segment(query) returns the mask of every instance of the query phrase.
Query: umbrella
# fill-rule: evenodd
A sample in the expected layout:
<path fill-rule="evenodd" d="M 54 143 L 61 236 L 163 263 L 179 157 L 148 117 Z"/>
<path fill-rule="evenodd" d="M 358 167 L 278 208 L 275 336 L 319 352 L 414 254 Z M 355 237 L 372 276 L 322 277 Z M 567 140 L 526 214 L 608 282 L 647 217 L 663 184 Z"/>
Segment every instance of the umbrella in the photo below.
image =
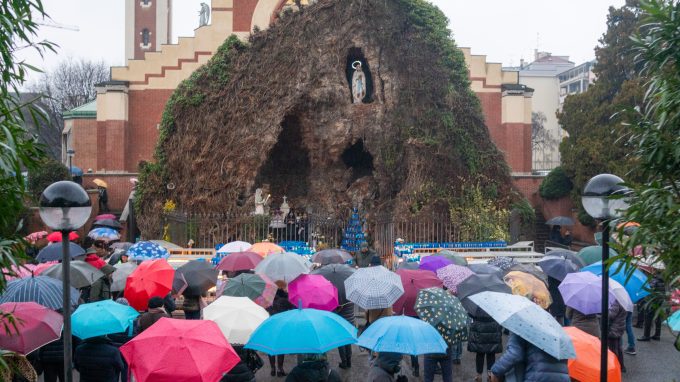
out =
<path fill-rule="evenodd" d="M 437 276 L 442 280 L 444 285 L 451 293 L 456 294 L 457 292 L 457 286 L 468 277 L 475 273 L 468 268 L 463 266 L 453 264 L 448 266 L 441 268 L 437 271 Z"/>
<path fill-rule="evenodd" d="M 27 278 L 14 280 L 8 283 L 4 292 L 0 297 L 0 303 L 13 302 L 34 302 L 54 310 L 58 310 L 63 308 L 63 303 L 62 294 L 63 296 L 62 282 L 50 277 L 42 276 L 36 276 Z M 70 286 L 70 301 L 72 306 L 77 306 L 79 298 L 79 292 Z"/>
<path fill-rule="evenodd" d="M 487 261 L 488 264 L 491 265 L 498 267 L 504 271 L 504 272 L 509 270 L 511 266 L 515 264 L 515 260 L 511 258 L 506 256 L 500 256 L 494 258 Z"/>
<path fill-rule="evenodd" d="M 171 291 L 175 272 L 175 270 L 163 259 L 142 262 L 127 278 L 124 294 L 130 305 L 138 311 L 143 311 L 147 309 L 149 299 L 152 297 L 164 297 Z"/>
<path fill-rule="evenodd" d="M 253 252 L 235 252 L 223 257 L 216 268 L 217 270 L 234 272 L 236 271 L 251 270 L 256 268 L 256 267 L 263 259 L 260 255 Z"/>
<path fill-rule="evenodd" d="M 558 288 L 566 305 L 575 309 L 586 315 L 602 313 L 602 278 L 588 272 L 579 272 L 573 273 L 567 275 Z M 610 306 L 616 298 L 610 289 L 609 294 Z"/>
<path fill-rule="evenodd" d="M 114 268 L 116 268 L 116 271 L 112 273 L 111 292 L 122 292 L 125 288 L 126 283 L 127 279 L 133 272 L 138 266 L 135 262 L 127 262 L 125 263 L 119 263 L 114 265 Z"/>
<path fill-rule="evenodd" d="M 539 268 L 532 264 L 528 264 L 514 263 L 508 271 L 517 271 L 526 273 L 530 274 L 534 276 L 543 282 L 547 285 L 548 280 L 546 274 Z"/>
<path fill-rule="evenodd" d="M 566 359 L 575 358 L 576 354 L 571 340 L 560 325 L 548 312 L 525 297 L 486 291 L 468 297 L 493 318 L 497 322 L 504 327 L 557 359 Z"/>
<path fill-rule="evenodd" d="M 53 232 L 48 235 L 47 236 L 47 240 L 52 243 L 60 243 L 62 240 L 62 236 L 61 232 Z M 69 234 L 69 241 L 73 241 L 78 240 L 79 236 L 75 231 L 71 231 Z"/>
<path fill-rule="evenodd" d="M 447 345 L 437 330 L 431 325 L 419 319 L 406 316 L 391 316 L 381 318 L 372 323 L 362 334 L 359 338 L 357 345 L 377 352 L 391 352 L 403 354 L 408 354 L 416 356 L 422 354 L 446 353 Z"/>
<path fill-rule="evenodd" d="M 399 263 L 398 269 L 417 270 L 419 270 L 419 263 L 415 262 L 414 262 L 403 261 Z"/>
<path fill-rule="evenodd" d="M 37 261 L 41 262 L 58 261 L 62 260 L 62 243 L 54 243 L 48 245 L 42 249 L 41 249 L 36 258 Z M 85 255 L 85 250 L 81 247 L 73 243 L 69 243 L 69 255 L 71 259 L 76 257 Z"/>
<path fill-rule="evenodd" d="M 122 225 L 117 221 L 113 219 L 100 219 L 102 220 L 97 220 L 93 223 L 93 227 L 96 228 L 108 228 L 113 229 L 117 231 L 119 231 L 122 229 Z"/>
<path fill-rule="evenodd" d="M 177 268 L 175 274 L 175 280 L 180 278 L 187 283 L 187 287 L 183 292 L 184 295 L 189 296 L 199 296 L 206 292 L 212 287 L 216 286 L 217 279 L 219 271 L 212 268 L 212 267 L 207 261 L 192 260 Z"/>
<path fill-rule="evenodd" d="M 216 323 L 229 343 L 242 345 L 247 343 L 256 328 L 270 316 L 265 309 L 246 297 L 240 297 L 222 296 L 202 310 L 204 319 L 212 321 Z"/>
<path fill-rule="evenodd" d="M 322 276 L 332 283 L 336 288 L 338 292 L 338 301 L 340 305 L 344 305 L 348 303 L 345 288 L 345 280 L 351 276 L 355 271 L 355 269 L 345 264 L 329 264 L 322 267 L 311 272 L 311 274 L 320 275 Z"/>
<path fill-rule="evenodd" d="M 7 282 L 15 279 L 28 277 L 34 275 L 34 270 L 37 265 L 31 264 L 23 264 L 19 265 L 12 265 L 9 269 L 5 268 L 2 269 L 2 274 Z"/>
<path fill-rule="evenodd" d="M 243 241 L 234 241 L 221 246 L 217 252 L 219 254 L 226 254 L 240 252 L 244 252 L 248 250 L 253 245 Z"/>
<path fill-rule="evenodd" d="M 454 264 L 463 266 L 467 266 L 468 262 L 465 257 L 464 257 L 457 253 L 453 251 L 447 250 L 440 250 L 435 256 L 443 257 L 447 259 L 452 261 Z"/>
<path fill-rule="evenodd" d="M 618 281 L 626 290 L 631 298 L 632 302 L 636 303 L 651 293 L 646 288 L 648 280 L 648 276 L 638 269 L 634 269 L 629 277 L 627 269 L 627 265 L 619 261 L 614 261 L 609 268 L 610 279 Z M 602 275 L 602 262 L 597 262 L 581 269 L 581 272 L 590 272 L 598 275 Z"/>
<path fill-rule="evenodd" d="M 352 257 L 348 252 L 340 249 L 328 249 L 317 252 L 313 257 L 311 262 L 317 263 L 322 265 L 335 264 L 343 264 L 354 259 Z"/>
<path fill-rule="evenodd" d="M 121 249 L 126 251 L 134 245 L 133 243 L 127 242 L 115 242 L 117 243 L 113 243 L 109 246 L 113 249 Z"/>
<path fill-rule="evenodd" d="M 391 307 L 404 292 L 404 289 L 399 275 L 388 270 L 382 266 L 373 266 L 375 267 L 362 268 L 358 269 L 354 274 L 345 280 L 345 288 L 347 299 L 353 302 L 364 309 L 381 309 Z"/>
<path fill-rule="evenodd" d="M 82 169 L 76 166 L 71 166 L 70 171 L 71 175 L 76 177 L 83 176 L 84 173 Z"/>
<path fill-rule="evenodd" d="M 228 280 L 226 285 L 222 293 L 223 296 L 242 297 L 246 297 L 250 299 L 260 306 L 266 308 L 271 306 L 275 297 L 278 288 L 271 280 L 264 275 L 250 274 L 244 273 Z"/>
<path fill-rule="evenodd" d="M 484 315 L 484 312 L 473 302 L 468 298 L 472 295 L 485 291 L 490 291 L 510 294 L 511 292 L 510 288 L 504 283 L 502 279 L 494 275 L 488 274 L 475 274 L 470 276 L 458 285 L 457 292 L 459 298 L 463 306 L 471 315 L 476 316 Z"/>
<path fill-rule="evenodd" d="M 571 339 L 577 356 L 573 359 L 569 359 L 568 364 L 569 374 L 572 379 L 581 382 L 599 382 L 601 366 L 600 362 L 601 350 L 601 346 L 600 339 L 585 332 L 575 327 L 565 327 L 564 330 Z M 607 373 L 609 382 L 621 382 L 621 369 L 617 356 L 610 350 L 608 350 Z"/>
<path fill-rule="evenodd" d="M 48 236 L 48 232 L 46 231 L 36 231 L 24 237 L 24 241 L 25 240 L 29 242 L 34 243 L 41 239 L 46 238 L 44 237 Z"/>
<path fill-rule="evenodd" d="M 271 254 L 284 253 L 285 251 L 283 248 L 273 243 L 267 242 L 260 242 L 253 245 L 245 250 L 252 252 L 259 253 L 263 258 Z"/>
<path fill-rule="evenodd" d="M 35 276 L 42 274 L 42 272 L 49 268 L 55 264 L 59 264 L 61 262 L 57 261 L 49 261 L 47 262 L 42 263 L 35 265 L 32 269 L 32 275 Z"/>
<path fill-rule="evenodd" d="M 9 302 L 0 304 L 0 312 L 14 315 L 14 323 L 9 322 L 5 315 L 0 319 L 0 323 L 5 330 L 0 331 L 0 348 L 6 350 L 12 351 L 23 354 L 28 354 L 41 347 L 60 338 L 63 324 L 63 317 L 58 313 L 48 308 L 34 302 Z"/>
<path fill-rule="evenodd" d="M 106 188 L 108 188 L 108 184 L 104 181 L 98 178 L 93 180 L 93 183 L 99 187 Z"/>
<path fill-rule="evenodd" d="M 550 256 L 545 256 L 537 263 L 541 268 L 545 274 L 556 279 L 560 281 L 564 280 L 567 274 L 577 272 L 579 271 L 580 267 L 579 265 L 568 259 L 560 256 L 556 256 L 548 255 Z"/>
<path fill-rule="evenodd" d="M 103 272 L 88 263 L 84 261 L 73 261 L 69 263 L 70 265 L 70 282 L 71 286 L 77 289 L 84 288 L 90 286 L 99 279 L 104 276 Z M 43 271 L 40 275 L 51 277 L 59 280 L 63 280 L 63 264 L 59 263 Z"/>
<path fill-rule="evenodd" d="M 548 225 L 569 226 L 573 226 L 574 222 L 572 218 L 564 216 L 557 216 L 548 220 L 545 224 Z"/>
<path fill-rule="evenodd" d="M 293 354 L 317 354 L 324 353 L 332 349 L 357 342 L 357 329 L 342 317 L 334 313 L 315 309 L 295 309 L 273 315 L 262 323 L 251 336 L 245 348 L 260 351 L 270 355 Z"/>
<path fill-rule="evenodd" d="M 572 251 L 564 249 L 560 249 L 558 250 L 553 250 L 546 253 L 547 256 L 560 257 L 570 260 L 580 268 L 586 266 L 586 263 L 578 256 L 577 252 Z"/>
<path fill-rule="evenodd" d="M 142 261 L 146 260 L 161 259 L 167 259 L 170 255 L 167 249 L 157 244 L 146 241 L 142 241 L 135 244 L 128 249 L 127 252 L 130 260 Z"/>
<path fill-rule="evenodd" d="M 233 368 L 240 360 L 238 355 L 227 341 L 215 322 L 206 320 L 179 320 L 164 317 L 120 348 L 121 352 L 137 381 L 172 382 L 176 381 L 191 382 L 218 381 L 222 376 Z"/>
<path fill-rule="evenodd" d="M 550 294 L 545 283 L 532 274 L 518 271 L 510 271 L 504 276 L 503 281 L 512 289 L 512 294 L 524 296 L 542 307 L 546 309 L 551 305 L 552 301 Z"/>
<path fill-rule="evenodd" d="M 99 214 L 101 215 L 97 215 L 94 219 L 96 221 L 108 219 L 116 219 L 116 216 L 112 214 Z"/>
<path fill-rule="evenodd" d="M 103 300 L 96 302 L 80 305 L 72 315 L 73 335 L 83 339 L 117 333 L 126 332 L 130 327 L 139 314 L 136 310 L 129 306 L 117 303 L 112 300 Z"/>
<path fill-rule="evenodd" d="M 107 241 L 111 241 L 120 240 L 120 235 L 118 231 L 114 229 L 106 227 L 93 228 L 88 234 L 88 238 L 89 237 L 95 240 Z"/>
<path fill-rule="evenodd" d="M 442 281 L 433 274 L 432 272 L 423 270 L 409 270 L 401 269 L 396 272 L 399 276 L 404 289 L 404 294 L 393 304 L 393 309 L 396 314 L 401 314 L 413 317 L 417 317 L 417 313 L 414 309 L 419 290 L 427 288 L 434 287 L 442 288 Z"/>
<path fill-rule="evenodd" d="M 578 253 L 577 256 L 584 262 L 585 266 L 593 264 L 601 261 L 603 248 L 599 245 L 595 246 L 591 246 L 582 248 Z M 612 257 L 619 256 L 614 250 L 610 248 L 609 251 L 609 256 Z"/>
<path fill-rule="evenodd" d="M 419 268 L 422 270 L 427 270 L 436 273 L 438 269 L 442 268 L 448 265 L 454 264 L 454 262 L 444 257 L 436 256 L 428 256 L 421 259 Z"/>
<path fill-rule="evenodd" d="M 666 322 L 670 329 L 674 331 L 680 331 L 680 310 L 678 310 L 669 317 Z"/>
<path fill-rule="evenodd" d="M 453 345 L 454 343 L 467 340 L 467 313 L 460 301 L 449 293 L 440 288 L 427 288 L 419 291 L 415 306 L 415 310 L 419 318 L 435 327 L 449 345 Z"/>
<path fill-rule="evenodd" d="M 333 284 L 321 275 L 313 275 L 303 274 L 298 277 L 288 285 L 289 301 L 295 305 L 300 305 L 304 308 L 311 308 L 328 311 L 333 311 L 338 305 L 338 290 Z"/>
<path fill-rule="evenodd" d="M 633 312 L 634 304 L 628 293 L 622 285 L 615 280 L 611 279 L 608 281 L 610 282 L 609 286 L 611 291 L 614 295 L 616 299 L 623 308 L 628 312 Z"/>
<path fill-rule="evenodd" d="M 309 267 L 306 260 L 302 257 L 296 254 L 288 252 L 289 253 L 284 253 L 268 256 L 255 267 L 255 272 L 259 274 L 264 274 L 272 280 L 276 281 L 281 280 L 285 282 L 290 282 L 300 275 L 309 273 Z"/>
<path fill-rule="evenodd" d="M 468 266 L 474 273 L 479 274 L 488 274 L 496 276 L 500 279 L 502 278 L 504 273 L 502 269 L 496 266 L 484 263 L 480 263 L 478 264 L 471 264 Z"/>

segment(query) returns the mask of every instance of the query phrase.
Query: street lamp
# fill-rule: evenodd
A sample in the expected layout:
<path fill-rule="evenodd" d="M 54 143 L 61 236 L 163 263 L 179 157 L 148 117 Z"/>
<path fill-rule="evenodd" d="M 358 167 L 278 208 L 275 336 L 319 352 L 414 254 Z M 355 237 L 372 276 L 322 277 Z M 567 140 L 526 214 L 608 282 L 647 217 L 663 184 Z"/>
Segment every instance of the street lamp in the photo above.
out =
<path fill-rule="evenodd" d="M 69 242 L 69 233 L 82 227 L 88 219 L 91 213 L 91 202 L 87 193 L 80 185 L 70 181 L 59 181 L 48 186 L 42 193 L 39 204 L 39 210 L 41 218 L 46 225 L 55 231 L 62 232 L 62 262 L 63 276 L 62 280 L 63 290 L 63 309 L 64 325 L 63 329 L 64 347 L 64 366 L 65 382 L 73 382 L 71 357 L 72 351 L 71 322 L 70 287 L 70 265 Z"/>
<path fill-rule="evenodd" d="M 72 161 L 73 157 L 75 154 L 75 150 L 71 149 L 68 149 L 67 152 L 69 163 L 69 171 L 71 176 L 73 176 L 73 170 Z"/>
<path fill-rule="evenodd" d="M 608 350 L 606 338 L 608 331 L 609 285 L 609 271 L 606 266 L 609 255 L 609 240 L 610 220 L 621 217 L 622 213 L 629 207 L 626 197 L 631 191 L 624 186 L 621 178 L 611 174 L 600 174 L 590 179 L 586 185 L 582 197 L 582 204 L 587 213 L 595 219 L 602 221 L 603 228 L 602 239 L 602 305 L 601 328 L 601 361 L 600 382 L 607 382 L 607 362 Z"/>

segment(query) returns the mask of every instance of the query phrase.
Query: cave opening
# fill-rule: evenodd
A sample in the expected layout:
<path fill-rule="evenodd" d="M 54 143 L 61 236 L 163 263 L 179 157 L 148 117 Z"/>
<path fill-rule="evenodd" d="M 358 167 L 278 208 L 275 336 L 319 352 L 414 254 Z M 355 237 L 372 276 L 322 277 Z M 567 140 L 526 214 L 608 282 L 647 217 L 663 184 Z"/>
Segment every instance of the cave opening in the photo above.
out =
<path fill-rule="evenodd" d="M 345 149 L 341 156 L 343 162 L 347 168 L 352 170 L 350 184 L 359 179 L 365 176 L 372 176 L 374 170 L 373 157 L 369 151 L 365 149 L 363 139 L 360 139 Z"/>
<path fill-rule="evenodd" d="M 282 128 L 280 132 L 276 143 L 269 152 L 267 159 L 261 167 L 255 181 L 256 188 L 268 184 L 270 193 L 276 197 L 286 196 L 292 199 L 305 197 L 310 186 L 309 178 L 311 169 L 308 149 L 304 144 L 302 130 L 299 119 L 295 116 L 286 116 L 281 124 Z"/>
<path fill-rule="evenodd" d="M 361 101 L 364 103 L 373 103 L 373 98 L 372 98 L 374 86 L 370 68 L 361 48 L 354 47 L 349 49 L 346 65 L 346 74 L 350 92 L 350 98 L 353 103 L 352 86 L 352 78 L 355 71 L 353 64 L 358 61 L 361 62 L 361 66 L 366 78 L 366 95 Z"/>

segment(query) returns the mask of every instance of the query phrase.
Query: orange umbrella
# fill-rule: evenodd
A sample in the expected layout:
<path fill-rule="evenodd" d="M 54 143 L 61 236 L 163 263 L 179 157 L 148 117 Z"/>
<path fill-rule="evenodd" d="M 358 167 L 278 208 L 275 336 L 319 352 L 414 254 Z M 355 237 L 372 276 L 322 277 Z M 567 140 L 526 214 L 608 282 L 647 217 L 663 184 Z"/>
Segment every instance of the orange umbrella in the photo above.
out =
<path fill-rule="evenodd" d="M 280 253 L 286 252 L 283 248 L 273 243 L 269 242 L 261 242 L 253 245 L 246 251 L 256 253 L 263 257 L 271 254 Z"/>
<path fill-rule="evenodd" d="M 570 377 L 580 382 L 599 382 L 600 368 L 600 348 L 601 344 L 599 339 L 575 327 L 564 327 L 565 332 L 571 337 L 576 353 L 576 358 L 568 360 L 569 373 Z M 615 354 L 609 350 L 607 363 L 608 367 L 608 382 L 621 382 L 621 368 L 618 360 Z"/>
<path fill-rule="evenodd" d="M 512 294 L 524 296 L 536 303 L 544 309 L 546 309 L 551 305 L 552 301 L 550 294 L 544 282 L 532 274 L 520 271 L 509 271 L 503 279 L 503 281 L 512 289 Z"/>

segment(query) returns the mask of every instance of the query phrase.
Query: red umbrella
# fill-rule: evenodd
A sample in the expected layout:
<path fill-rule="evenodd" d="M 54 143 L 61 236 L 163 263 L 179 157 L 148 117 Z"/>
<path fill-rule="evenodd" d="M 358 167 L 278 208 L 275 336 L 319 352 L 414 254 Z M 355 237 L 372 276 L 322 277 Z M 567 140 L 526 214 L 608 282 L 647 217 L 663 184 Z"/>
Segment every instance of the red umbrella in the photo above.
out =
<path fill-rule="evenodd" d="M 62 236 L 61 232 L 52 232 L 47 236 L 47 240 L 52 243 L 57 242 L 61 242 L 62 240 Z M 78 240 L 79 236 L 76 232 L 72 231 L 69 234 L 69 241 L 73 241 Z"/>
<path fill-rule="evenodd" d="M 288 285 L 289 301 L 296 306 L 301 302 L 303 308 L 311 308 L 328 311 L 333 311 L 338 305 L 338 290 L 331 282 L 321 275 L 314 275 L 304 274 L 299 276 Z"/>
<path fill-rule="evenodd" d="M 130 305 L 138 311 L 143 311 L 147 309 L 148 302 L 151 297 L 165 297 L 172 289 L 175 270 L 163 259 L 142 262 L 130 275 L 127 279 L 124 294 Z"/>
<path fill-rule="evenodd" d="M 254 252 L 244 251 L 246 252 L 238 252 L 229 254 L 224 257 L 216 267 L 217 270 L 226 271 L 231 271 L 252 270 L 263 260 L 262 256 Z"/>
<path fill-rule="evenodd" d="M 95 217 L 94 220 L 97 221 L 109 219 L 116 219 L 116 216 L 112 214 L 100 214 Z"/>
<path fill-rule="evenodd" d="M 443 284 L 441 280 L 437 278 L 433 272 L 426 270 L 417 270 L 399 269 L 395 272 L 400 276 L 404 289 L 404 294 L 394 303 L 393 308 L 395 314 L 402 314 L 408 316 L 417 317 L 417 314 L 414 309 L 419 290 L 433 287 L 437 287 L 441 288 Z"/>
<path fill-rule="evenodd" d="M 62 315 L 52 310 L 34 302 L 11 302 L 0 304 L 0 312 L 10 313 L 15 317 L 16 331 L 6 318 L 0 320 L 2 326 L 6 328 L 10 328 L 11 334 L 8 334 L 5 329 L 0 331 L 0 348 L 23 354 L 27 354 L 43 346 L 60 338 L 63 324 L 63 319 Z"/>
<path fill-rule="evenodd" d="M 166 318 L 160 320 L 120 348 L 121 353 L 128 363 L 133 374 L 138 381 L 170 382 L 178 381 L 191 382 L 218 381 L 222 376 L 233 368 L 241 359 L 227 341 L 215 322 L 204 320 L 182 320 Z"/>

